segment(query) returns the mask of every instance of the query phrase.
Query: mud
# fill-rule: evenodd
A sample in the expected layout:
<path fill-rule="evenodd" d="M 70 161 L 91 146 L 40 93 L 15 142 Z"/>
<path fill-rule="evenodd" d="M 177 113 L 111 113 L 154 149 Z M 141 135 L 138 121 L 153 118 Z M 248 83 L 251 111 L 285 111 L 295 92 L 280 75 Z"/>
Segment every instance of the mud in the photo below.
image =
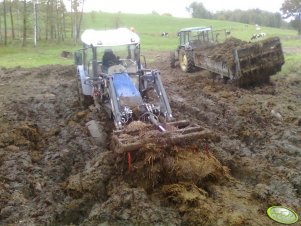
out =
<path fill-rule="evenodd" d="M 132 154 L 131 168 L 128 164 L 127 154 L 116 154 L 111 151 L 111 139 L 113 124 L 104 111 L 97 111 L 92 107 L 86 109 L 79 106 L 74 66 L 51 65 L 33 69 L 14 68 L 12 69 L 0 69 L 0 225 L 7 225 L 202 225 L 278 225 L 266 216 L 266 209 L 272 205 L 282 205 L 290 207 L 301 214 L 301 79 L 293 75 L 286 77 L 277 76 L 267 85 L 244 89 L 211 79 L 207 72 L 201 71 L 191 74 L 182 73 L 179 68 L 171 69 L 168 62 L 169 53 L 156 53 L 156 60 L 149 67 L 159 69 L 168 95 L 175 118 L 189 120 L 211 131 L 218 138 L 210 141 L 197 140 L 188 146 L 161 146 L 157 144 L 149 144 Z M 85 124 L 92 120 L 98 120 L 108 141 L 100 145 L 90 135 Z"/>
<path fill-rule="evenodd" d="M 225 40 L 225 42 L 218 44 L 215 46 L 205 49 L 206 53 L 205 54 L 211 58 L 216 61 L 223 61 L 227 62 L 228 67 L 231 69 L 234 63 L 233 49 L 238 48 L 245 48 L 250 47 L 250 44 L 249 43 L 239 39 L 232 37 L 230 38 Z"/>

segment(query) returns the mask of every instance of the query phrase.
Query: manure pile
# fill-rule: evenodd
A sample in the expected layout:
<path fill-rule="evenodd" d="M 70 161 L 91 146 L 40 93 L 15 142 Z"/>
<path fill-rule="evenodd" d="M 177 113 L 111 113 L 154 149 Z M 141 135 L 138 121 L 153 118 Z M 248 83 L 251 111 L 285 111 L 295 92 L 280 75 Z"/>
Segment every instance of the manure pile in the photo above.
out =
<path fill-rule="evenodd" d="M 175 143 L 170 141 L 169 137 L 151 126 L 140 121 L 135 121 L 126 126 L 122 134 L 119 135 L 119 139 L 123 139 L 129 144 L 132 142 L 142 141 L 141 147 L 131 152 L 132 157 L 131 175 L 136 183 L 147 190 L 151 190 L 159 185 L 169 183 L 175 183 L 179 181 L 191 182 L 197 184 L 204 183 L 204 180 L 221 180 L 221 178 L 227 177 L 228 172 L 212 154 L 202 148 L 208 141 L 219 141 L 219 137 L 211 132 L 205 131 L 197 143 L 194 141 L 192 146 L 186 139 L 175 146 Z M 168 131 L 177 134 L 179 131 L 172 125 L 167 124 L 165 127 Z M 124 170 L 127 171 L 127 165 L 123 165 L 125 166 Z M 169 136 L 173 136 L 171 133 Z M 210 174 L 210 179 L 208 177 Z"/>
<path fill-rule="evenodd" d="M 236 48 L 245 48 L 250 47 L 250 44 L 249 43 L 233 37 L 232 37 L 228 39 L 223 43 L 221 43 L 217 45 L 212 48 L 208 49 L 206 49 L 206 55 L 210 57 L 212 59 L 216 61 L 226 61 L 228 66 L 231 68 L 234 62 L 233 51 Z"/>

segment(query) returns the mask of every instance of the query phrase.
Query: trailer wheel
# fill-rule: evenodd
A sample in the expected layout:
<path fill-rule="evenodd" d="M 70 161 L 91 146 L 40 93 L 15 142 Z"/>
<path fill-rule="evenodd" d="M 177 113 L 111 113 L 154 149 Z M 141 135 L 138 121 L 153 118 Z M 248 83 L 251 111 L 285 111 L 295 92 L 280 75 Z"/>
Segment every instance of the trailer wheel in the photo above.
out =
<path fill-rule="evenodd" d="M 181 49 L 179 55 L 180 66 L 182 70 L 182 71 L 187 72 L 193 72 L 194 70 L 194 65 L 193 52 L 191 51 L 186 51 L 183 49 Z"/>
<path fill-rule="evenodd" d="M 170 52 L 170 64 L 171 68 L 175 68 L 176 66 L 176 59 L 175 52 Z"/>

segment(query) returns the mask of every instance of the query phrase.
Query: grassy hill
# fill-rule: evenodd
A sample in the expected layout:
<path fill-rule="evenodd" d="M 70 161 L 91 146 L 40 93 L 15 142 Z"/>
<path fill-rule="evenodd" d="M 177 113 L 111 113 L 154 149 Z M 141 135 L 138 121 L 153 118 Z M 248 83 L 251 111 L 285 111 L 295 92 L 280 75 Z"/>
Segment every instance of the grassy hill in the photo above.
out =
<path fill-rule="evenodd" d="M 125 27 L 134 27 L 141 38 L 142 48 L 146 50 L 170 50 L 174 49 L 178 41 L 177 40 L 176 34 L 181 28 L 197 26 L 211 26 L 215 30 L 226 29 L 230 31 L 234 37 L 249 41 L 253 33 L 263 32 L 267 33 L 267 37 L 274 36 L 279 36 L 288 41 L 292 36 L 296 36 L 297 32 L 293 30 L 288 30 L 265 27 L 261 27 L 260 31 L 255 31 L 255 25 L 249 25 L 235 22 L 190 18 L 177 18 L 169 16 L 163 16 L 150 14 L 146 15 L 130 14 L 126 14 L 120 13 L 116 14 L 104 13 L 98 13 L 92 12 L 85 15 L 83 23 L 83 29 L 87 28 L 98 29 L 110 29 L 118 26 Z M 164 31 L 169 33 L 169 38 L 163 38 L 159 35 Z M 284 43 L 286 45 L 295 45 L 294 41 Z"/>
<path fill-rule="evenodd" d="M 141 40 L 142 51 L 165 51 L 174 50 L 178 42 L 176 34 L 178 30 L 185 27 L 200 26 L 212 26 L 214 30 L 225 29 L 231 31 L 232 36 L 249 41 L 252 34 L 260 32 L 265 32 L 267 37 L 274 36 L 280 36 L 282 41 L 283 46 L 301 46 L 301 42 L 297 38 L 297 32 L 293 30 L 286 30 L 266 27 L 262 27 L 260 31 L 255 31 L 255 25 L 248 25 L 240 23 L 225 21 L 187 18 L 177 18 L 169 16 L 163 16 L 150 14 L 146 15 L 116 13 L 90 12 L 92 13 L 85 13 L 83 18 L 82 31 L 89 28 L 96 29 L 111 29 L 117 27 L 135 27 L 136 31 L 140 36 Z M 74 51 L 82 47 L 80 44 L 75 47 L 71 41 L 67 41 L 59 43 L 39 42 L 37 47 L 33 49 L 33 43 L 28 42 L 28 46 L 22 49 L 20 41 L 16 41 L 5 47 L 0 45 L 0 67 L 13 67 L 15 66 L 32 67 L 48 64 L 72 64 L 74 59 L 64 59 L 59 56 L 62 50 Z M 169 37 L 161 37 L 160 34 L 164 31 L 169 33 Z"/>

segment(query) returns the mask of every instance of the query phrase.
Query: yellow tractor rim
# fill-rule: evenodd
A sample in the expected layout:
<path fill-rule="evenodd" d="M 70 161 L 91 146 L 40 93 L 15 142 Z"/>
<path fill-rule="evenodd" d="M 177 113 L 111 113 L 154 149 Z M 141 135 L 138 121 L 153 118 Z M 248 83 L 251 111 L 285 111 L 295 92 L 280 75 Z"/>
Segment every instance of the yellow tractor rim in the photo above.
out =
<path fill-rule="evenodd" d="M 181 66 L 183 71 L 185 71 L 187 67 L 187 59 L 186 54 L 183 54 L 181 62 Z"/>

